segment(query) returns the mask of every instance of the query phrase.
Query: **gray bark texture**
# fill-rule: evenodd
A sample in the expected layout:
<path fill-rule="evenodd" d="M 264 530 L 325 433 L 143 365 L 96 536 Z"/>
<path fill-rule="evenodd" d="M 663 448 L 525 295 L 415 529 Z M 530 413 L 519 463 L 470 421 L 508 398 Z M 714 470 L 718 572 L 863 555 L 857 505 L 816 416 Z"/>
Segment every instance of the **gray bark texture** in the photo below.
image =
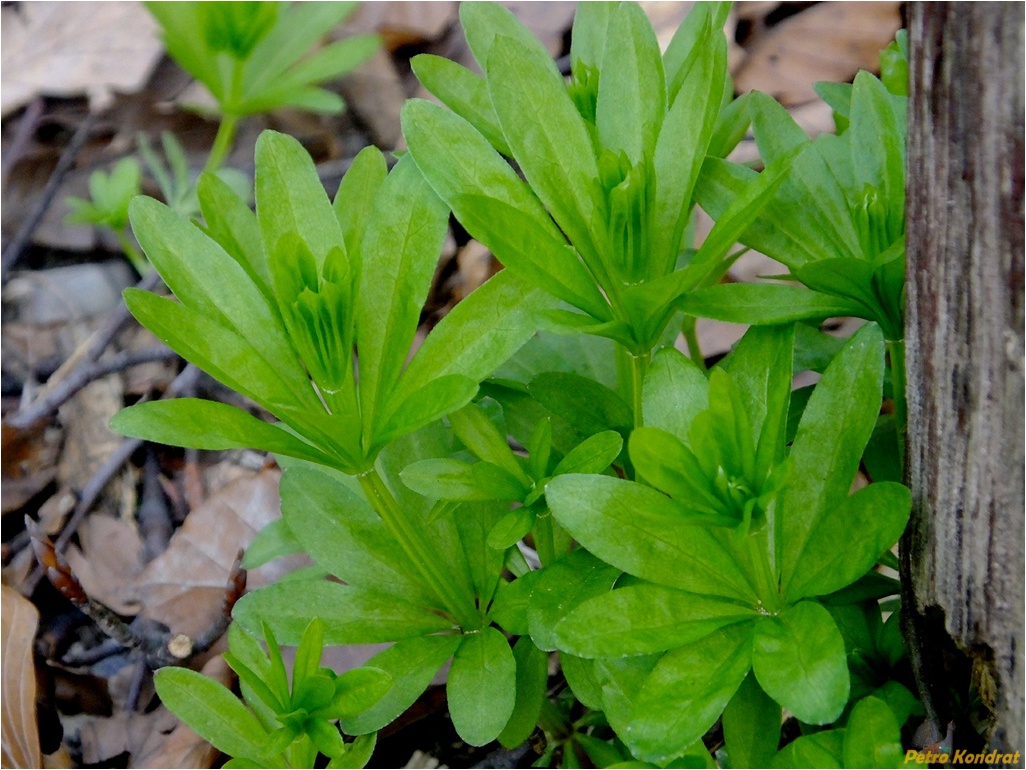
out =
<path fill-rule="evenodd" d="M 969 656 L 972 680 L 993 717 L 992 727 L 981 736 L 990 748 L 1024 752 L 1024 325 L 1024 9 L 1021 3 L 909 3 L 910 71 L 907 201 L 907 323 L 908 419 L 907 472 L 914 499 L 912 519 L 903 542 L 903 574 L 911 584 L 905 602 L 915 618 L 904 625 L 930 716 L 942 725 L 958 711 L 937 678 L 951 672 L 949 647 Z"/>

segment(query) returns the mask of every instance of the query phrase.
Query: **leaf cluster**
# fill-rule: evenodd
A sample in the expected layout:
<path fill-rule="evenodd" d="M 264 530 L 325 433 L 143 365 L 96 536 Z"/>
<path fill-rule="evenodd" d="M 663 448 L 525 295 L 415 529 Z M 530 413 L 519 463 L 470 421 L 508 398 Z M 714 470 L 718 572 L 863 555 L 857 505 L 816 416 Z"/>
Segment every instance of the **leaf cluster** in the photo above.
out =
<path fill-rule="evenodd" d="M 374 35 L 356 36 L 332 43 L 315 52 L 311 52 L 313 46 L 355 8 L 355 3 L 341 2 L 306 3 L 258 2 L 149 2 L 145 5 L 159 23 L 167 50 L 183 68 L 204 85 L 213 97 L 221 114 L 239 117 L 287 106 L 325 113 L 339 112 L 343 106 L 341 98 L 319 85 L 357 67 L 377 49 L 380 40 Z"/>
<path fill-rule="evenodd" d="M 329 758 L 328 768 L 361 768 L 367 763 L 375 745 L 374 733 L 346 743 L 335 724 L 338 720 L 364 711 L 380 701 L 392 682 L 386 673 L 372 667 L 353 668 L 341 675 L 319 665 L 323 646 L 323 625 L 315 618 L 308 625 L 297 647 L 290 685 L 279 644 L 265 626 L 266 653 L 255 638 L 236 624 L 231 627 L 226 661 L 239 677 L 242 701 L 223 685 L 193 670 L 171 667 L 160 669 L 154 679 L 161 700 L 203 738 L 232 758 L 224 767 L 312 767 L 319 751 Z"/>

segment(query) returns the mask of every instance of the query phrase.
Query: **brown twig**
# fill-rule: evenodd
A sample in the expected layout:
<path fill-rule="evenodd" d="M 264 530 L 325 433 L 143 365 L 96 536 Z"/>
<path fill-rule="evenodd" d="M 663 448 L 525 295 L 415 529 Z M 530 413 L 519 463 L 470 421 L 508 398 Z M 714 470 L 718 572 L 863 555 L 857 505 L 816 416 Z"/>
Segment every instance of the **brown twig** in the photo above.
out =
<path fill-rule="evenodd" d="M 142 439 L 126 438 L 83 487 L 77 504 L 60 535 L 54 543 L 54 549 L 61 554 L 103 490 L 121 467 L 142 444 Z M 188 365 L 167 388 L 163 398 L 172 397 L 199 376 L 199 370 L 194 365 Z M 42 569 L 38 568 L 25 581 L 26 593 L 31 594 L 43 575 Z"/>
<path fill-rule="evenodd" d="M 96 363 L 110 344 L 133 318 L 123 300 L 109 315 L 102 324 L 53 374 L 41 392 L 33 402 L 7 418 L 8 425 L 24 429 L 53 414 L 59 406 L 91 380 L 106 373 L 92 374 L 89 368 Z M 145 291 L 153 290 L 161 280 L 154 270 L 139 281 L 135 287 Z M 70 386 L 63 384 L 70 381 Z"/>
<path fill-rule="evenodd" d="M 12 169 L 24 154 L 44 112 L 45 102 L 42 97 L 37 97 L 25 109 L 9 147 L 0 160 L 0 185 L 6 185 L 9 174 Z"/>
<path fill-rule="evenodd" d="M 11 268 L 16 264 L 35 230 L 50 206 L 65 176 L 88 138 L 95 120 L 95 114 L 89 113 L 76 130 L 68 146 L 60 157 L 42 192 L 39 201 L 0 256 L 0 282 L 6 283 Z"/>
<path fill-rule="evenodd" d="M 81 364 L 34 402 L 7 418 L 7 424 L 14 428 L 25 429 L 44 419 L 53 415 L 61 406 L 92 381 L 111 374 L 145 363 L 178 359 L 178 354 L 165 346 L 156 346 L 140 350 L 121 352 L 101 361 Z"/>

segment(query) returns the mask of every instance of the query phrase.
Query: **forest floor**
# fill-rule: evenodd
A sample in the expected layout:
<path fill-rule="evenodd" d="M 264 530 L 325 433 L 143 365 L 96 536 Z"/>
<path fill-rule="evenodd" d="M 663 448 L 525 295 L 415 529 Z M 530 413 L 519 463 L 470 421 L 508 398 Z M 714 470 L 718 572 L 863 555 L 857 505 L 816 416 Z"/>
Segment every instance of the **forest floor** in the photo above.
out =
<path fill-rule="evenodd" d="M 87 176 L 136 151 L 139 132 L 158 144 L 161 131 L 171 131 L 184 147 L 191 171 L 199 173 L 217 126 L 183 107 L 210 98 L 164 53 L 152 20 L 139 3 L 5 3 L 3 9 L 2 96 L 2 370 L 3 746 L 5 767 L 216 767 L 224 759 L 158 703 L 150 674 L 137 651 L 113 641 L 43 578 L 30 546 L 26 516 L 57 544 L 87 595 L 133 625 L 140 640 L 160 632 L 155 622 L 192 637 L 221 622 L 225 587 L 236 556 L 262 527 L 279 516 L 278 469 L 270 457 L 252 451 L 198 452 L 144 444 L 112 433 L 108 421 L 125 405 L 173 391 L 245 405 L 244 400 L 206 376 L 182 378 L 183 362 L 126 314 L 119 293 L 140 280 L 109 233 L 65 222 L 69 197 L 88 197 Z M 347 100 L 347 112 L 332 118 L 285 110 L 244 121 L 227 165 L 252 175 L 254 140 L 265 127 L 293 134 L 308 148 L 330 194 L 361 147 L 402 148 L 398 112 L 406 97 L 428 96 L 411 72 L 409 58 L 425 51 L 475 66 L 459 26 L 456 2 L 383 2 L 363 5 L 335 34 L 379 31 L 386 46 L 357 71 L 331 85 Z M 900 2 L 808 3 L 738 2 L 728 22 L 730 66 L 738 94 L 755 88 L 777 97 L 810 134 L 833 130 L 831 110 L 811 90 L 817 80 L 849 81 L 860 68 L 875 70 L 878 54 L 902 24 Z M 444 688 L 434 686 L 380 736 L 371 767 L 527 767 L 538 755 L 530 744 L 516 751 L 468 747 L 459 740 L 447 719 Z M 447 242 L 422 319 L 424 331 L 501 267 L 484 248 L 456 227 Z M 568 55 L 573 2 L 505 2 L 558 58 Z M 708 361 L 720 358 L 743 333 L 743 327 L 700 320 L 697 337 Z M 692 4 L 688 2 L 643 2 L 664 47 Z M 735 264 L 727 280 L 748 281 L 785 270 L 775 262 L 751 252 Z M 249 572 L 249 588 L 269 584 L 303 562 L 288 557 Z M 338 670 L 361 664 L 377 646 L 329 649 L 327 663 Z M 230 672 L 220 656 L 223 640 L 190 664 L 228 683 Z M 753 160 L 757 154 L 751 139 L 742 142 L 732 160 Z M 158 194 L 154 180 L 144 179 L 144 192 Z"/>

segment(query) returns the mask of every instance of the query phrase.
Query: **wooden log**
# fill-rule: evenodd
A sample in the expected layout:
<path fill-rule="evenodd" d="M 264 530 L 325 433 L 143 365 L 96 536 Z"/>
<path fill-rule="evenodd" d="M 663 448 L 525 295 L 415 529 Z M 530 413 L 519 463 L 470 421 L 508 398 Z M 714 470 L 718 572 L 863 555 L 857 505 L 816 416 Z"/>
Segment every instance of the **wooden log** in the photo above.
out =
<path fill-rule="evenodd" d="M 993 718 L 981 736 L 989 748 L 1024 753 L 1024 397 L 1024 67 L 1024 20 L 1022 3 L 909 3 L 910 87 L 908 152 L 907 259 L 908 477 L 914 500 L 912 519 L 903 542 L 903 577 L 907 582 L 905 627 L 930 716 L 943 725 L 959 711 L 951 696 L 951 642 L 971 660 L 973 681 Z M 956 725 L 955 745 L 969 728 Z"/>

